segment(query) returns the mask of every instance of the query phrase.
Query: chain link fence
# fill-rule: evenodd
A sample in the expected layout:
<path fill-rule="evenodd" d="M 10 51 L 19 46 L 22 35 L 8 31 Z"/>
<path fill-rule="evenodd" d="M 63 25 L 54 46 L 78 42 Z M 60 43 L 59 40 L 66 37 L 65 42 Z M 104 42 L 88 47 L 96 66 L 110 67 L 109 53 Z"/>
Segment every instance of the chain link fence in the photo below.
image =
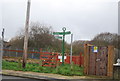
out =
<path fill-rule="evenodd" d="M 22 57 L 23 55 L 23 49 L 17 49 L 19 48 L 12 49 L 14 48 L 10 48 L 8 49 L 4 49 L 3 53 L 3 57 Z M 27 56 L 28 55 L 27 57 L 33 59 L 40 59 L 40 50 L 38 49 L 29 49 L 28 52 Z"/>

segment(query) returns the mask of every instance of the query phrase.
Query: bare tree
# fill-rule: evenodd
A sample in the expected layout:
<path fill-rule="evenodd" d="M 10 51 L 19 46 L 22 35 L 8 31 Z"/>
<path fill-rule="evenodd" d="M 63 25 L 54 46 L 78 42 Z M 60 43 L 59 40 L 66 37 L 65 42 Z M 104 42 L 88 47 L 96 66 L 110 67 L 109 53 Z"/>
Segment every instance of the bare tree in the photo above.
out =
<path fill-rule="evenodd" d="M 28 48 L 38 48 L 36 49 L 43 48 L 48 49 L 56 51 L 61 52 L 61 46 L 62 48 L 61 44 L 62 46 L 62 41 L 55 38 L 52 34 L 53 30 L 52 32 L 52 28 L 53 27 L 49 26 L 43 24 L 37 23 L 32 22 L 30 26 L 29 36 L 29 40 L 27 41 L 29 41 L 28 46 Z M 10 40 L 10 42 L 12 46 L 12 47 L 21 48 L 22 50 L 23 46 L 23 41 L 24 35 L 22 30 L 18 36 L 16 36 Z"/>
<path fill-rule="evenodd" d="M 114 33 L 104 32 L 106 33 L 101 33 L 94 37 L 91 41 L 92 44 L 101 46 L 105 46 L 112 45 L 117 48 L 119 48 L 120 47 L 119 43 L 120 45 L 119 41 L 120 43 L 120 35 Z"/>

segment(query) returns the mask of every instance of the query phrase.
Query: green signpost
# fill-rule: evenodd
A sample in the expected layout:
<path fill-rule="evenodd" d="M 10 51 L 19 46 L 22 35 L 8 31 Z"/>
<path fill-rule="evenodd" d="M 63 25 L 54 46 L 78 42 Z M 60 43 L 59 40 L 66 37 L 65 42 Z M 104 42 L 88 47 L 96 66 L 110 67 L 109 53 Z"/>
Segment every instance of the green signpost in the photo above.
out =
<path fill-rule="evenodd" d="M 64 65 L 64 52 L 65 50 L 64 45 L 65 39 L 65 35 L 70 34 L 72 33 L 69 31 L 65 32 L 66 30 L 66 28 L 64 27 L 62 28 L 63 32 L 53 32 L 53 35 L 63 35 L 62 39 L 63 37 L 62 46 L 62 65 Z"/>
<path fill-rule="evenodd" d="M 53 35 L 65 35 L 63 34 L 67 35 L 65 34 L 71 34 L 71 32 L 70 31 L 66 32 L 62 31 L 64 32 L 53 32 Z"/>
<path fill-rule="evenodd" d="M 61 39 L 63 38 L 59 36 L 57 36 L 54 38 Z"/>

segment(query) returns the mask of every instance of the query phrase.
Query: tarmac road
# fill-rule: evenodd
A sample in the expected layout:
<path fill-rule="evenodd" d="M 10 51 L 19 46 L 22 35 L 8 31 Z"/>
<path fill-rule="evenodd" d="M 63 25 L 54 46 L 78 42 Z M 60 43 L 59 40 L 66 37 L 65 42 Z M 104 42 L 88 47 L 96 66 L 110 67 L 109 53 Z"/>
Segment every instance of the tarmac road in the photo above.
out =
<path fill-rule="evenodd" d="M 14 76 L 2 75 L 2 81 L 10 81 L 8 80 L 12 81 L 15 80 L 15 81 L 19 80 L 22 81 L 70 81 L 68 80 L 61 80 L 50 78 L 41 77 L 41 79 L 38 79 L 26 78 Z M 43 78 L 44 78 L 44 79 L 43 80 Z"/>
<path fill-rule="evenodd" d="M 2 78 L 3 79 L 28 79 L 26 78 L 18 77 L 10 76 L 3 75 Z"/>
<path fill-rule="evenodd" d="M 2 79 L 4 79 L 1 81 L 20 81 L 18 80 L 23 81 L 120 81 L 120 80 L 86 80 L 80 79 L 82 80 L 78 79 L 80 80 L 67 80 L 57 79 L 49 78 L 41 77 L 41 79 L 37 79 L 27 78 L 12 76 L 2 75 Z M 44 79 L 43 80 L 43 78 L 44 78 Z"/>

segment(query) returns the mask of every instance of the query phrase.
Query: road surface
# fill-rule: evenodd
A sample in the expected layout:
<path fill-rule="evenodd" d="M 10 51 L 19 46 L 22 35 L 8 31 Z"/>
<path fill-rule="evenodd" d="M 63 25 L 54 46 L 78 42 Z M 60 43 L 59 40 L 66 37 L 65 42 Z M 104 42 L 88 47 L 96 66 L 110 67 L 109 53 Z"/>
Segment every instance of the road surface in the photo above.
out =
<path fill-rule="evenodd" d="M 25 80 L 25 81 L 69 81 L 69 80 L 57 80 L 52 78 L 47 78 L 47 77 L 41 77 L 41 79 L 38 80 L 38 79 L 32 79 L 32 78 L 23 78 L 23 77 L 16 77 L 16 76 L 7 76 L 7 75 L 2 75 L 2 78 L 3 80 L 2 81 L 6 81 L 7 78 L 7 81 L 9 81 L 9 80 L 16 80 L 17 81 L 17 80 L 20 80 L 22 81 Z M 43 78 L 45 78 L 43 79 Z M 8 80 L 8 79 L 10 79 Z M 16 80 L 17 79 L 17 80 Z"/>
<path fill-rule="evenodd" d="M 40 77 L 42 78 L 38 80 L 38 79 L 27 78 L 17 77 L 13 76 L 9 76 L 3 75 L 2 78 L 3 80 L 1 81 L 15 81 L 19 80 L 17 81 L 120 81 L 120 80 L 86 80 L 88 79 L 84 80 L 83 79 L 79 80 L 81 79 L 77 80 L 62 80 L 58 79 L 60 80 L 56 79 L 48 78 L 45 79 L 45 77 Z M 43 80 L 43 78 L 44 78 L 44 79 Z M 16 79 L 17 79 L 17 80 L 16 80 Z"/>

